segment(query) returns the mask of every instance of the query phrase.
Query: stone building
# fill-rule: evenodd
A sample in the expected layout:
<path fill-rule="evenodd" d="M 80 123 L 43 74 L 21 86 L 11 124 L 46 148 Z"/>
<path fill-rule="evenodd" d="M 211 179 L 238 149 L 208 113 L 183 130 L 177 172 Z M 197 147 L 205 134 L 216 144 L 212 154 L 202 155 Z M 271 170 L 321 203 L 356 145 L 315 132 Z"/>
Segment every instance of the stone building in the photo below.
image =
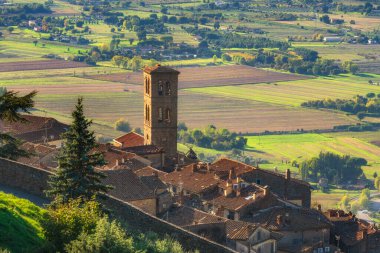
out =
<path fill-rule="evenodd" d="M 152 67 L 146 67 L 144 70 L 144 145 L 155 145 L 163 148 L 167 157 L 177 157 L 177 137 L 178 91 L 178 76 L 180 72 L 170 68 L 159 65 Z"/>
<path fill-rule="evenodd" d="M 373 225 L 363 220 L 358 219 L 351 213 L 347 213 L 342 210 L 330 209 L 323 213 L 331 222 L 332 222 L 333 226 L 331 230 L 331 236 L 330 240 L 336 245 L 344 252 L 367 253 L 380 253 L 380 230 Z"/>

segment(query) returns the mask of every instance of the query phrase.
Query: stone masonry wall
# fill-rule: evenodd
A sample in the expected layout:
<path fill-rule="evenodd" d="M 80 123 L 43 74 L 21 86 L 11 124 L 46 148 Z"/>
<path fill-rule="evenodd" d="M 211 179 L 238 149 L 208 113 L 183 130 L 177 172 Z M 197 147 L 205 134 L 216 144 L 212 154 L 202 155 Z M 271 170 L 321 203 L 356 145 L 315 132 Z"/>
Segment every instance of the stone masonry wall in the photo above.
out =
<path fill-rule="evenodd" d="M 210 253 L 233 253 L 234 251 L 222 245 L 215 243 L 197 235 L 160 219 L 147 213 L 140 209 L 128 203 L 108 195 L 106 195 L 103 202 L 106 206 L 114 212 L 114 214 L 127 222 L 131 228 L 144 232 L 152 231 L 162 235 L 167 234 L 179 241 L 186 250 L 193 250 L 197 249 L 201 252 Z M 46 197 L 45 196 L 43 191 L 47 189 L 47 180 L 52 173 L 48 171 L 5 159 L 0 158 L 0 184 L 20 189 L 32 194 L 42 197 Z"/>

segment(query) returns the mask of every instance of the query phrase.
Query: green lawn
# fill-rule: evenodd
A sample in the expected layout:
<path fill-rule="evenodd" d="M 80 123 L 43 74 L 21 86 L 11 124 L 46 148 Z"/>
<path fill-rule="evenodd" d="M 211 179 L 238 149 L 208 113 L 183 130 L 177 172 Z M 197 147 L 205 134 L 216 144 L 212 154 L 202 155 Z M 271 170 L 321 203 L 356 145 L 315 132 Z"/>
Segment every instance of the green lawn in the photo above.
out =
<path fill-rule="evenodd" d="M 46 214 L 45 210 L 33 204 L 27 200 L 21 199 L 9 194 L 6 194 L 0 191 L 0 249 L 6 249 L 13 253 L 24 252 L 39 252 L 38 249 L 44 244 L 45 240 L 41 224 Z"/>

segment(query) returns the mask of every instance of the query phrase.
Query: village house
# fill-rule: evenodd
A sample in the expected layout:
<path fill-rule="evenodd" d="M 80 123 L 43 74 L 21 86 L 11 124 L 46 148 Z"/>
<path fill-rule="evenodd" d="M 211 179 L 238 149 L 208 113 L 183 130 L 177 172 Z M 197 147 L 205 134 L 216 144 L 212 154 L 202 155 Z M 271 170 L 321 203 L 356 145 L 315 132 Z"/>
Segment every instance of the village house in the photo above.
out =
<path fill-rule="evenodd" d="M 24 121 L 14 122 L 10 122 L 0 121 L 0 132 L 5 132 L 9 133 L 14 137 L 28 142 L 35 143 L 46 143 L 59 140 L 61 139 L 61 134 L 67 131 L 69 126 L 60 122 L 53 118 L 47 117 L 43 117 L 31 115 L 22 115 Z"/>
<path fill-rule="evenodd" d="M 231 169 L 228 173 L 227 177 L 224 177 L 224 173 L 219 173 L 222 171 L 215 171 L 211 165 L 203 163 L 195 163 L 190 165 L 186 166 L 179 170 L 164 175 L 162 179 L 168 186 L 170 191 L 179 203 L 206 211 L 228 219 L 237 220 L 244 216 L 252 214 L 254 211 L 271 206 L 278 203 L 278 198 L 271 193 L 268 187 L 246 182 L 241 179 L 239 175 L 240 170 Z"/>
<path fill-rule="evenodd" d="M 293 178 L 289 170 L 286 171 L 285 175 L 278 173 L 262 169 L 226 158 L 223 158 L 218 160 L 211 165 L 211 169 L 217 173 L 222 177 L 226 177 L 231 169 L 235 170 L 238 176 L 247 183 L 254 183 L 258 185 L 267 186 L 271 189 L 271 191 L 283 199 L 303 207 L 310 207 L 311 203 L 311 187 L 307 182 Z"/>
<path fill-rule="evenodd" d="M 273 206 L 269 208 L 261 210 L 252 216 L 243 220 L 247 222 L 259 224 L 268 230 L 281 233 L 283 236 L 278 242 L 278 250 L 286 252 L 292 252 L 296 253 L 301 252 L 314 252 L 322 253 L 333 252 L 330 243 L 330 231 L 331 225 L 330 221 L 319 212 L 315 210 L 311 209 L 293 206 Z"/>
<path fill-rule="evenodd" d="M 246 253 L 272 253 L 277 252 L 277 240 L 281 238 L 281 234 L 271 232 L 265 228 L 257 224 L 253 224 L 245 222 L 231 220 L 207 213 L 194 208 L 183 206 L 175 206 L 162 216 L 162 219 L 202 236 L 208 239 L 225 245 L 239 252 Z"/>
<path fill-rule="evenodd" d="M 323 213 L 327 218 L 333 225 L 331 231 L 331 236 L 330 240 L 336 245 L 344 252 L 367 253 L 380 253 L 380 231 L 373 225 L 363 220 L 358 219 L 351 213 L 347 213 L 342 210 L 329 209 Z"/>

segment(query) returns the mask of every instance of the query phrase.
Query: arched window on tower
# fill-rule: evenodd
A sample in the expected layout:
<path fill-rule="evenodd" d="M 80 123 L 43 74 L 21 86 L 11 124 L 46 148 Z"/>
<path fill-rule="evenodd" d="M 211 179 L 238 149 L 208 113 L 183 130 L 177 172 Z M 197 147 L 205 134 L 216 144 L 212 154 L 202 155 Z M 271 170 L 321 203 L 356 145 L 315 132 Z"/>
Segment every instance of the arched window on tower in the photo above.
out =
<path fill-rule="evenodd" d="M 163 121 L 163 112 L 162 107 L 159 107 L 158 110 L 158 121 L 161 122 Z"/>
<path fill-rule="evenodd" d="M 145 81 L 146 94 L 150 94 L 150 82 L 148 78 L 146 78 Z"/>
<path fill-rule="evenodd" d="M 164 92 L 164 86 L 162 82 L 163 81 L 158 81 L 158 95 L 162 96 Z"/>
<path fill-rule="evenodd" d="M 145 120 L 149 121 L 148 120 L 148 107 L 146 104 L 145 109 Z"/>
<path fill-rule="evenodd" d="M 169 123 L 171 120 L 171 112 L 169 108 L 166 109 L 165 121 Z"/>
<path fill-rule="evenodd" d="M 169 95 L 170 97 L 171 93 L 171 85 L 169 81 L 166 81 L 165 86 L 166 86 L 165 89 L 165 95 Z"/>

